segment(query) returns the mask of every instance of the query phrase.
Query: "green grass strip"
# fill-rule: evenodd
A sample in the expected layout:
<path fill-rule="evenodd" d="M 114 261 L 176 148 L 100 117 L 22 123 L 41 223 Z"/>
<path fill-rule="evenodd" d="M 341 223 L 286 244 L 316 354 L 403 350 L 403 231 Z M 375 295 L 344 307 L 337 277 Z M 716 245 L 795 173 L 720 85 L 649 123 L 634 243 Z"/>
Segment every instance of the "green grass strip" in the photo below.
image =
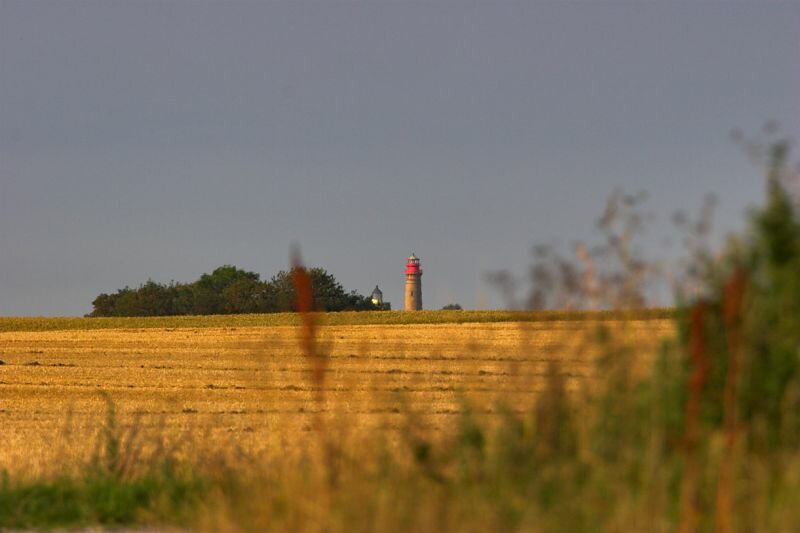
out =
<path fill-rule="evenodd" d="M 200 504 L 205 493 L 205 483 L 197 479 L 162 473 L 151 473 L 137 478 L 124 480 L 109 476 L 98 476 L 88 472 L 82 477 L 35 480 L 19 483 L 10 482 L 5 474 L 0 481 L 0 530 L 10 529 L 35 529 L 72 528 L 101 525 L 114 527 L 135 525 L 154 521 L 158 523 L 181 522 Z"/>
<path fill-rule="evenodd" d="M 417 311 L 413 312 L 393 311 L 342 312 L 324 314 L 322 320 L 325 325 L 383 325 L 518 322 L 574 321 L 597 320 L 648 320 L 673 318 L 676 310 L 668 308 L 654 309 L 594 311 L 503 311 L 496 310 L 474 311 Z M 301 323 L 297 313 L 274 313 L 270 314 L 179 316 L 153 317 L 120 317 L 98 318 L 70 317 L 0 317 L 0 332 L 29 331 L 120 329 L 213 328 L 295 326 Z"/>

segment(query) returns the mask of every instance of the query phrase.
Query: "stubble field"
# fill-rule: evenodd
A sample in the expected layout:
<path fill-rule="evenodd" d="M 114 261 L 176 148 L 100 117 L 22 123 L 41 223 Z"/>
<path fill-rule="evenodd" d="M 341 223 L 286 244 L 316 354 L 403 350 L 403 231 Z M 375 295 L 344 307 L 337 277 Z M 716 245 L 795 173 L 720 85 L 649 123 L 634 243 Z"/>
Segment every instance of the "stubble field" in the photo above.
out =
<path fill-rule="evenodd" d="M 232 318 L 193 328 L 190 319 L 170 328 L 154 321 L 139 327 L 116 327 L 115 323 L 71 322 L 61 330 L 56 319 L 45 328 L 35 321 L 7 326 L 0 336 L 0 470 L 23 476 L 40 476 L 85 460 L 98 448 L 110 397 L 116 410 L 118 423 L 134 438 L 153 443 L 189 443 L 194 453 L 233 452 L 249 457 L 281 457 L 298 452 L 298 445 L 323 417 L 342 438 L 367 434 L 385 435 L 390 439 L 406 430 L 409 414 L 433 432 L 447 431 L 465 405 L 471 405 L 479 415 L 492 419 L 499 400 L 518 410 L 531 408 L 554 362 L 571 391 L 595 379 L 596 332 L 599 326 L 636 347 L 636 363 L 646 367 L 663 339 L 673 333 L 673 321 L 662 313 L 622 319 L 602 315 L 522 321 L 333 325 L 322 326 L 316 338 L 327 361 L 323 382 L 312 381 L 308 360 L 299 343 L 300 327 L 289 325 L 252 326 L 257 317 L 242 326 Z"/>

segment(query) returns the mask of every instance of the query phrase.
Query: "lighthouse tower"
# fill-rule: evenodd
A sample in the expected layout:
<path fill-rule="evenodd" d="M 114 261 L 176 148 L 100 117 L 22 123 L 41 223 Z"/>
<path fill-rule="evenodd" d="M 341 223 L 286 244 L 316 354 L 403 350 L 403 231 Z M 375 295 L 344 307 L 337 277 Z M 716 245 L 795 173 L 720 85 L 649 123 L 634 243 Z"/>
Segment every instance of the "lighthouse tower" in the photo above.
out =
<path fill-rule="evenodd" d="M 420 267 L 420 260 L 413 254 L 407 259 L 407 263 L 405 271 L 405 310 L 407 311 L 422 310 L 421 277 L 423 273 Z"/>

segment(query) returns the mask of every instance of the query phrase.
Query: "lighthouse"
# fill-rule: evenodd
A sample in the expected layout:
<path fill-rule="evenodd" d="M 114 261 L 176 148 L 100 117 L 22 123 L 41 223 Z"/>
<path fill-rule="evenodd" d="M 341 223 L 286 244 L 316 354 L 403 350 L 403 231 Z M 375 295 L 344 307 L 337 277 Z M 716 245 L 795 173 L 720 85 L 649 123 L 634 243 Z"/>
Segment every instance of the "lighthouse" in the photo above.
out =
<path fill-rule="evenodd" d="M 420 260 L 413 253 L 408 257 L 405 272 L 405 311 L 422 310 L 421 277 L 423 273 L 420 267 Z"/>

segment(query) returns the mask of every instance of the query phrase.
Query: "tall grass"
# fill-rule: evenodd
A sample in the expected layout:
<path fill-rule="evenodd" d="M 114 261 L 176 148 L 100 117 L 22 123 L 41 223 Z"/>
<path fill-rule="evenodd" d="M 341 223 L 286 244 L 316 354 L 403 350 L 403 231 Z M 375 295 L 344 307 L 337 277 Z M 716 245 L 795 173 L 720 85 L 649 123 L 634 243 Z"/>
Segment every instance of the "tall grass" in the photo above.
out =
<path fill-rule="evenodd" d="M 718 260 L 703 262 L 703 291 L 678 311 L 679 338 L 665 342 L 655 364 L 642 373 L 635 346 L 628 345 L 599 323 L 593 345 L 600 350 L 597 382 L 587 383 L 578 394 L 568 394 L 557 363 L 552 364 L 546 389 L 532 410 L 521 410 L 502 402 L 495 407 L 502 415 L 492 422 L 479 415 L 481 407 L 465 403 L 455 425 L 441 436 L 427 431 L 409 415 L 409 428 L 396 449 L 376 438 L 345 447 L 329 426 L 317 428 L 324 452 L 310 464 L 317 475 L 282 476 L 270 482 L 297 487 L 295 495 L 280 504 L 267 493 L 257 501 L 262 521 L 242 524 L 248 529 L 467 531 L 763 531 L 800 531 L 800 410 L 800 220 L 784 188 L 785 146 L 775 146 L 770 170 L 768 204 L 753 216 L 752 232 L 733 241 Z M 281 508 L 303 509 L 310 504 L 296 493 L 309 494 L 314 512 L 285 523 Z M 305 344 L 313 347 L 313 328 L 306 328 Z M 625 283 L 617 293 L 633 298 Z M 325 374 L 313 374 L 318 386 Z"/>
<path fill-rule="evenodd" d="M 0 529 L 29 529 L 74 528 L 100 525 L 114 527 L 135 524 L 161 524 L 188 523 L 201 500 L 208 490 L 209 480 L 195 471 L 195 467 L 179 460 L 176 446 L 165 447 L 153 434 L 141 439 L 137 423 L 123 428 L 118 423 L 114 401 L 105 393 L 101 393 L 106 401 L 106 419 L 95 445 L 95 451 L 88 460 L 78 465 L 53 465 L 53 474 L 45 477 L 12 479 L 8 472 L 0 472 Z"/>

